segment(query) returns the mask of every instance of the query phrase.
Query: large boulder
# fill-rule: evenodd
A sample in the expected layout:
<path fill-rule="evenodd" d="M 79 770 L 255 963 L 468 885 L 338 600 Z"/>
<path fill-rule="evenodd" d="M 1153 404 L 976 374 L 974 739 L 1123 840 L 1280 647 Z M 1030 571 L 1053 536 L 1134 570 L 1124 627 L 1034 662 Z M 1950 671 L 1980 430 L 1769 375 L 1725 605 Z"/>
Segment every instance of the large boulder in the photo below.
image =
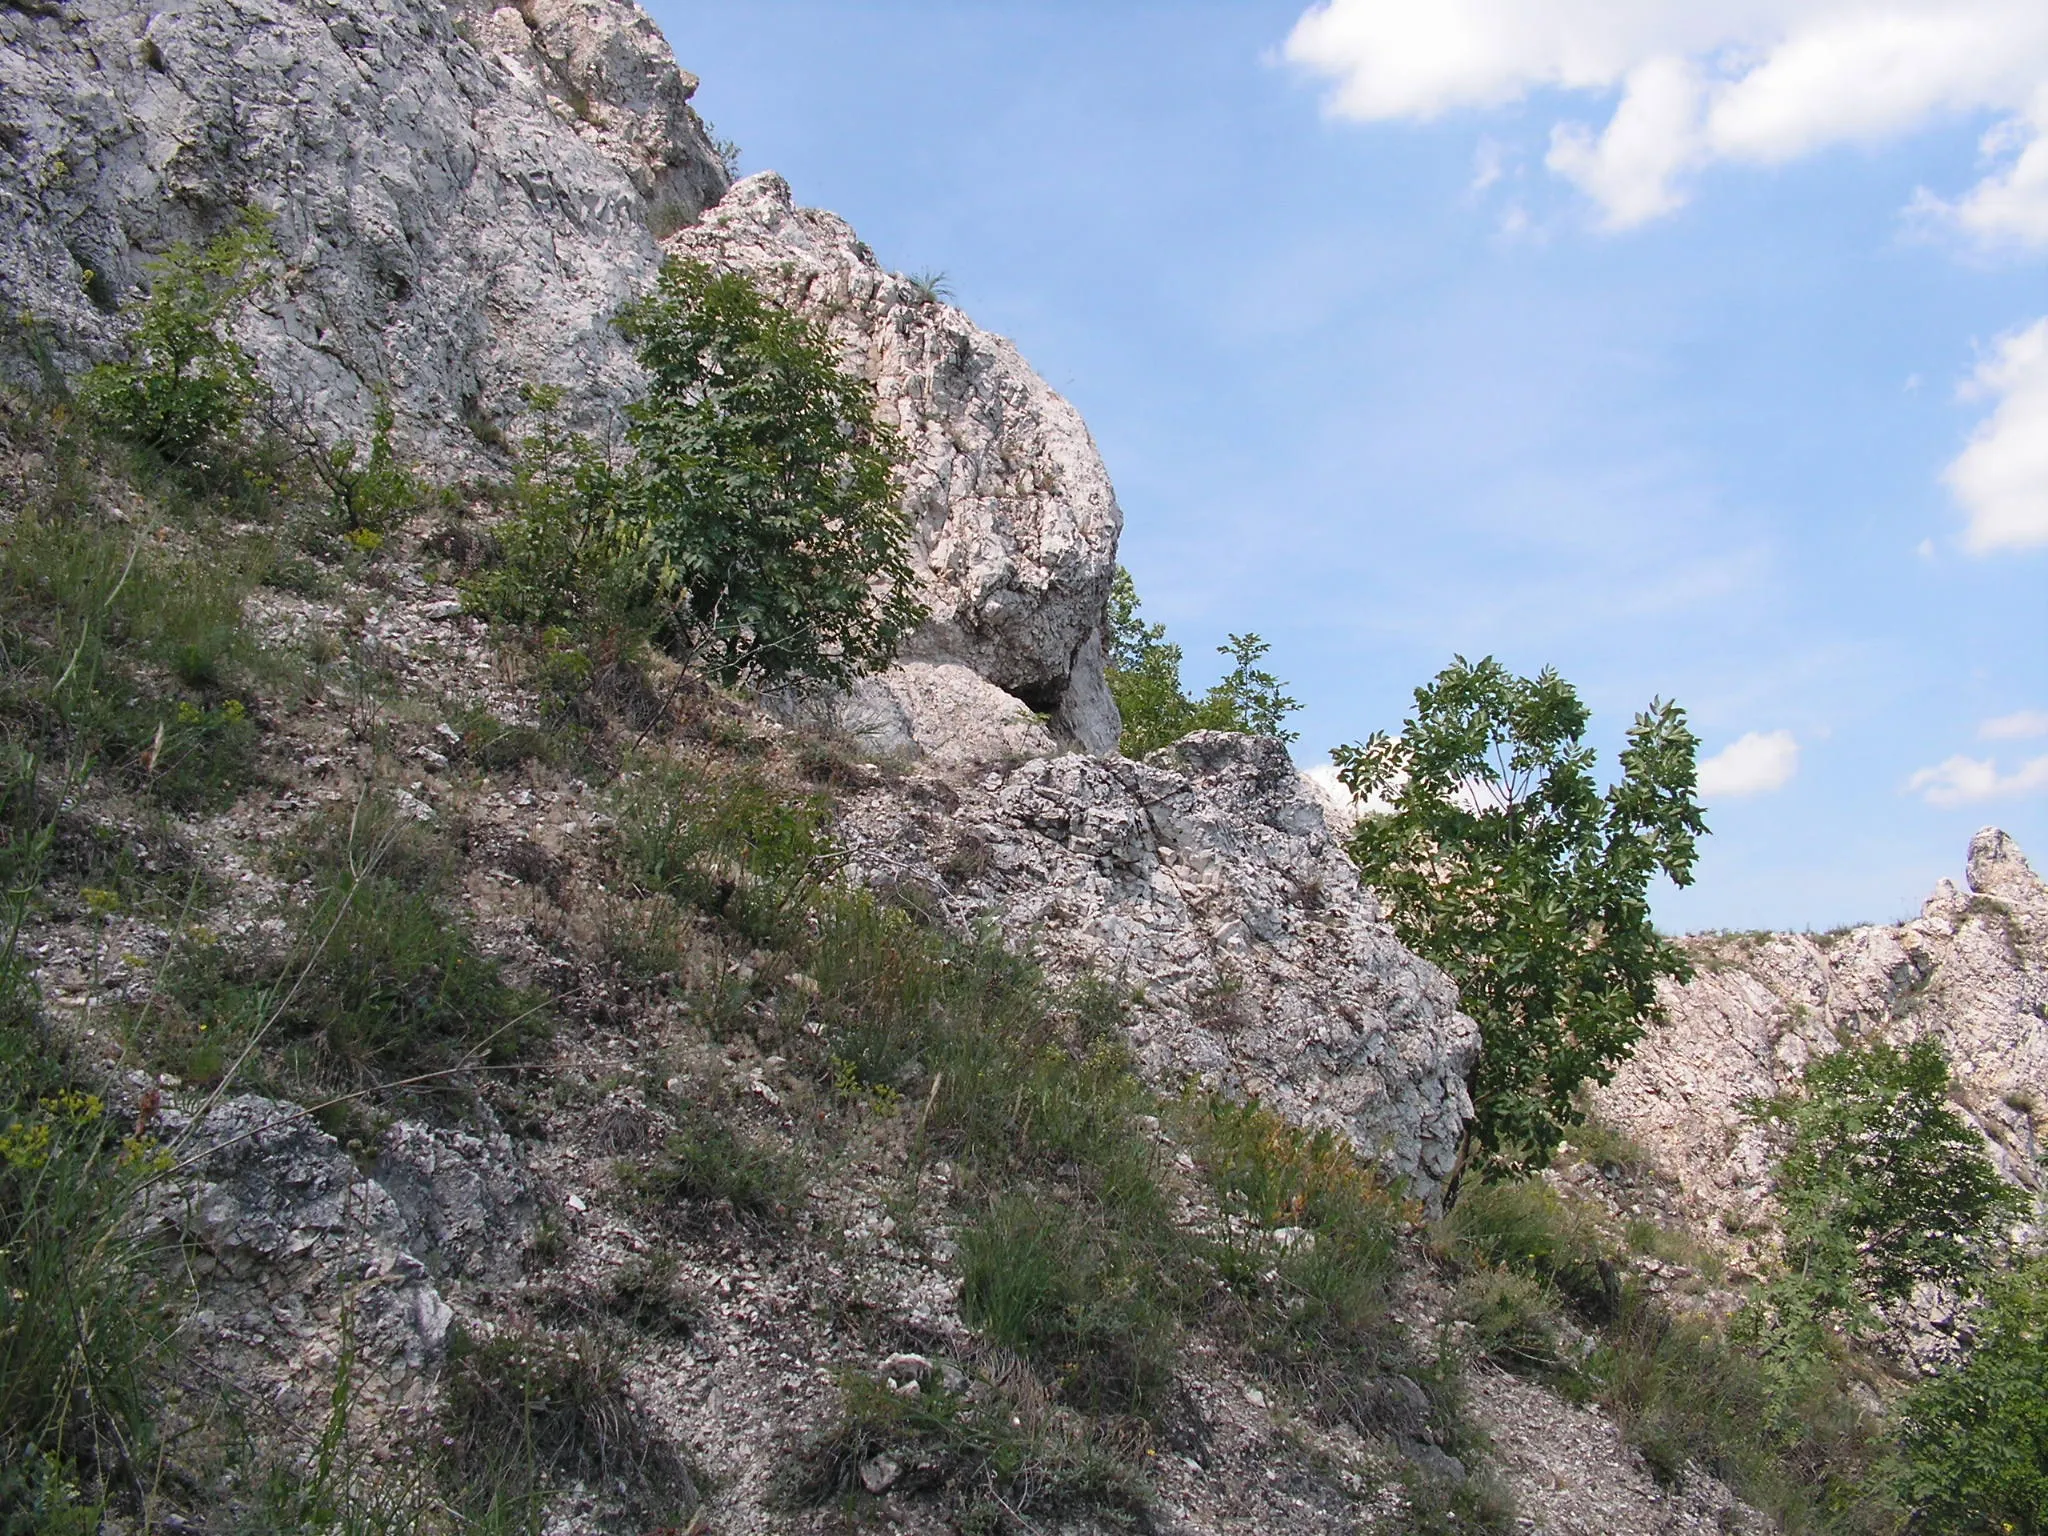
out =
<path fill-rule="evenodd" d="M 1611 1083 L 1593 1095 L 1598 1115 L 1636 1140 L 1680 1184 L 1688 1210 L 1704 1226 L 1741 1231 L 1770 1226 L 1770 1148 L 1764 1133 L 1743 1115 L 1744 1103 L 1794 1088 L 1807 1064 L 1842 1041 L 1936 1039 L 1950 1060 L 1956 1104 L 1985 1137 L 1987 1149 L 2010 1180 L 2038 1190 L 2043 1131 L 2048 1129 L 2048 889 L 2007 834 L 1987 827 L 1970 843 L 1966 892 L 1944 878 L 1913 920 L 1825 934 L 1703 935 L 1684 941 L 1697 972 L 1691 983 L 1660 989 L 1664 1016 Z"/>
<path fill-rule="evenodd" d="M 610 317 L 659 270 L 657 235 L 695 216 L 730 180 L 689 100 L 696 82 L 678 69 L 656 26 L 629 0 L 527 0 L 517 8 L 423 0 L 324 6 L 283 0 L 185 0 L 152 9 L 112 0 L 0 6 L 0 314 L 15 322 L 13 368 L 41 347 L 67 368 L 108 355 L 122 328 L 118 307 L 148 281 L 147 262 L 174 241 L 218 234 L 248 204 L 272 210 L 284 272 L 242 324 L 286 419 L 318 440 L 362 437 L 378 396 L 390 398 L 408 449 L 444 473 L 478 466 L 484 442 L 517 416 L 522 384 L 561 385 L 581 417 L 601 420 L 639 388 L 638 369 Z"/>
<path fill-rule="evenodd" d="M 828 212 L 798 207 L 782 177 L 765 172 L 739 182 L 701 220 L 669 237 L 671 253 L 747 274 L 773 296 L 821 322 L 853 370 L 874 384 L 881 418 L 900 432 L 910 453 L 907 498 L 919 591 L 932 616 L 906 649 L 906 660 L 963 665 L 1053 721 L 1065 737 L 1090 751 L 1113 751 L 1119 731 L 1116 711 L 1103 680 L 1102 631 L 1122 518 L 1106 469 L 1080 414 L 1032 371 L 1011 342 L 977 328 L 964 313 L 911 281 L 884 270 L 847 222 Z"/>
<path fill-rule="evenodd" d="M 1129 1039 L 1147 1076 L 1169 1089 L 1189 1081 L 1263 1102 L 1296 1123 L 1336 1130 L 1431 1202 L 1452 1173 L 1470 1105 L 1464 1081 L 1479 1048 L 1479 1028 L 1459 1010 L 1450 980 L 1398 944 L 1278 740 L 1202 731 L 1142 762 L 1075 755 L 1039 759 L 962 785 L 934 777 L 879 789 L 848 804 L 841 829 L 856 878 L 904 889 L 964 930 L 987 918 L 1033 950 L 1056 977 L 1091 973 L 1132 989 Z"/>

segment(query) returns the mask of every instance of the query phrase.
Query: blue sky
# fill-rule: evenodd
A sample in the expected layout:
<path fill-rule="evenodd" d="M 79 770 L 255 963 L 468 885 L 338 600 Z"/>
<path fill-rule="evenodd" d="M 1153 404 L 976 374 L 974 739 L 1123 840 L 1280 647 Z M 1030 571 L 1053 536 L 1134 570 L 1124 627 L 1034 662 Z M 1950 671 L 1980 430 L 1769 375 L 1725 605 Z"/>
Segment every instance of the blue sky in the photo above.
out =
<path fill-rule="evenodd" d="M 1819 927 L 1909 913 L 1984 823 L 2002 824 L 2048 864 L 2048 326 L 2048 184 L 2048 7 L 1970 0 L 1732 0 L 1725 6 L 1561 0 L 1344 0 L 1304 21 L 1301 3 L 653 2 L 715 128 L 741 145 L 743 171 L 780 170 L 804 202 L 837 210 L 899 271 L 944 270 L 962 308 L 1005 335 L 1087 416 L 1127 514 L 1122 558 L 1202 682 L 1226 632 L 1257 630 L 1299 699 L 1300 761 L 1401 721 L 1412 689 L 1458 653 L 1559 670 L 1587 697 L 1605 748 L 1652 695 L 1684 703 L 1711 756 L 1708 840 L 1694 886 L 1659 901 L 1670 927 Z"/>

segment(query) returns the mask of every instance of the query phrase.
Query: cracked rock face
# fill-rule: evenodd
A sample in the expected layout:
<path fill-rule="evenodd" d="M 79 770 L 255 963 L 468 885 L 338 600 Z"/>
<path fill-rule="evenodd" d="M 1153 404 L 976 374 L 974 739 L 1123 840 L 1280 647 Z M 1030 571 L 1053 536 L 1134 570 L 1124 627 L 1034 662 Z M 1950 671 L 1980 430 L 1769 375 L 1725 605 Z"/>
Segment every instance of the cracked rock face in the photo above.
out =
<path fill-rule="evenodd" d="M 1732 1229 L 1768 1225 L 1771 1148 L 1741 1113 L 1743 1101 L 1793 1088 L 1807 1062 L 1836 1048 L 1838 1031 L 1857 1041 L 1935 1039 L 1950 1059 L 1956 1106 L 1985 1136 L 1992 1156 L 2008 1179 L 2038 1189 L 2043 1132 L 2048 1129 L 2048 888 L 2005 833 L 1985 828 L 1970 843 L 1966 892 L 1943 879 L 1916 918 L 1898 925 L 1861 927 L 1836 935 L 1701 936 L 1685 941 L 1698 972 L 1691 983 L 1661 990 L 1668 1021 L 1652 1030 L 1614 1081 L 1594 1096 L 1599 1115 L 1638 1142 L 1680 1183 L 1696 1220 L 1725 1219 Z"/>
<path fill-rule="evenodd" d="M 767 172 L 737 183 L 698 223 L 673 235 L 667 245 L 675 255 L 746 273 L 774 297 L 822 323 L 851 369 L 876 387 L 880 418 L 898 429 L 910 453 L 907 502 L 913 523 L 912 550 L 930 620 L 906 649 L 905 660 L 963 665 L 1035 710 L 1052 716 L 1064 736 L 1091 752 L 1113 751 L 1120 725 L 1102 675 L 1101 634 L 1122 518 L 1106 469 L 1079 413 L 1034 373 L 1010 342 L 977 328 L 963 313 L 883 269 L 849 226 L 832 213 L 797 207 L 783 178 Z"/>
<path fill-rule="evenodd" d="M 1400 947 L 1277 740 L 1202 731 L 1142 762 L 1071 755 L 1042 759 L 960 786 L 926 778 L 851 801 L 841 829 L 857 879 L 915 890 L 961 927 L 992 917 L 1005 934 L 1034 939 L 1036 954 L 1056 977 L 1090 972 L 1138 990 L 1128 1034 L 1146 1075 L 1168 1088 L 1191 1079 L 1238 1096 L 1253 1095 L 1292 1121 L 1339 1131 L 1433 1203 L 1452 1170 L 1470 1104 L 1464 1083 L 1480 1041 L 1444 974 Z"/>
<path fill-rule="evenodd" d="M 408 449 L 444 473 L 478 467 L 483 434 L 517 416 L 522 384 L 558 384 L 587 419 L 601 419 L 638 388 L 638 370 L 609 317 L 658 271 L 657 233 L 695 216 L 729 180 L 688 100 L 694 89 L 649 18 L 628 0 L 528 0 L 517 8 L 396 0 L 374 6 L 309 0 L 186 0 L 155 11 L 111 0 L 0 8 L 0 314 L 30 314 L 66 368 L 108 355 L 121 329 L 115 309 L 147 279 L 145 263 L 177 239 L 205 240 L 251 203 L 273 210 L 284 272 L 241 325 L 287 421 L 310 438 L 363 438 L 378 393 L 389 395 Z"/>

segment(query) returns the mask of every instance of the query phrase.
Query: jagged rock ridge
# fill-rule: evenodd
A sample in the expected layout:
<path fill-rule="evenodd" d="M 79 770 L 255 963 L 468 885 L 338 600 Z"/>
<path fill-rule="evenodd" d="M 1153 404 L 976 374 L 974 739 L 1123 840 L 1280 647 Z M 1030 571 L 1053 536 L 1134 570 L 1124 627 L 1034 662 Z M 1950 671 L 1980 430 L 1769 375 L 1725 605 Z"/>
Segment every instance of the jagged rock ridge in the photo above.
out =
<path fill-rule="evenodd" d="M 1952 1065 L 1957 1105 L 1981 1131 L 2002 1172 L 2028 1188 L 2039 1188 L 2041 1135 L 2048 1122 L 2048 889 L 2007 834 L 1987 827 L 1969 845 L 1966 893 L 1944 878 L 1913 920 L 1828 935 L 1699 936 L 1686 942 L 1698 973 L 1690 983 L 1661 990 L 1666 1021 L 1651 1032 L 1613 1082 L 1595 1095 L 1598 1114 L 1643 1145 L 1680 1182 L 1693 1216 L 1703 1227 L 1745 1230 L 1769 1225 L 1770 1150 L 1762 1132 L 1743 1117 L 1742 1103 L 1793 1087 L 1809 1060 L 1836 1048 L 1838 1039 L 1938 1040 Z"/>

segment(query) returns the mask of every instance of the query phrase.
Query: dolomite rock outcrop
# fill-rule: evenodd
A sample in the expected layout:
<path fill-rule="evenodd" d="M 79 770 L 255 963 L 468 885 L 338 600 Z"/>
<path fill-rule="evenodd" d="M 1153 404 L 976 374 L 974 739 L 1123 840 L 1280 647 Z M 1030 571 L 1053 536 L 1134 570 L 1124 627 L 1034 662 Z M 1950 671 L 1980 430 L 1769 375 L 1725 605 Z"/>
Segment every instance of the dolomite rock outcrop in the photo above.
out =
<path fill-rule="evenodd" d="M 1080 414 L 1032 371 L 1011 342 L 977 328 L 961 311 L 883 269 L 845 221 L 830 213 L 796 206 L 788 183 L 767 172 L 740 182 L 697 223 L 673 235 L 667 245 L 677 255 L 748 273 L 770 293 L 823 323 L 851 369 L 875 385 L 881 418 L 899 430 L 911 455 L 906 502 L 913 522 L 912 549 L 931 618 L 905 651 L 907 660 L 962 665 L 1056 722 L 1062 734 L 1088 751 L 1113 751 L 1120 728 L 1103 679 L 1102 626 L 1122 518 L 1106 469 Z"/>
<path fill-rule="evenodd" d="M 1969 845 L 1966 893 L 1944 878 L 1914 919 L 1897 925 L 1860 927 L 1841 934 L 1707 935 L 1686 941 L 1698 973 L 1691 983 L 1661 992 L 1668 1021 L 1653 1030 L 1613 1082 L 1594 1096 L 1598 1115 L 1640 1143 L 1680 1184 L 1692 1217 L 1709 1228 L 1718 1219 L 1739 1230 L 1769 1223 L 1770 1150 L 1762 1134 L 1742 1115 L 1743 1101 L 1792 1088 L 1809 1060 L 1836 1048 L 1838 1039 L 1937 1040 L 1952 1064 L 1955 1103 L 1982 1134 L 2005 1176 L 2028 1188 L 2039 1188 L 2043 1131 L 2048 1131 L 2048 889 L 2009 836 L 1986 828 Z"/>
<path fill-rule="evenodd" d="M 116 310 L 147 277 L 146 262 L 175 240 L 211 237 L 248 204 L 272 210 L 284 270 L 241 327 L 287 417 L 319 439 L 361 438 L 378 394 L 389 396 L 408 450 L 443 472 L 478 466 L 479 438 L 516 417 L 522 384 L 558 384 L 586 419 L 601 418 L 638 388 L 638 369 L 609 317 L 659 269 L 658 232 L 695 216 L 730 180 L 689 102 L 696 81 L 678 69 L 656 26 L 629 0 L 526 0 L 517 8 L 420 0 L 351 4 L 308 0 L 186 0 L 152 9 L 117 0 L 67 0 L 0 9 L 0 316 L 32 316 L 34 333 L 67 369 L 108 354 L 122 327 Z"/>
<path fill-rule="evenodd" d="M 1253 1095 L 1294 1121 L 1341 1132 L 1432 1201 L 1451 1172 L 1470 1105 L 1464 1081 L 1480 1039 L 1444 974 L 1399 946 L 1277 740 L 1203 731 L 1141 763 L 1073 755 L 1036 760 L 959 787 L 934 777 L 866 794 L 849 805 L 842 828 L 857 879 L 903 891 L 963 927 L 989 917 L 1063 977 L 1088 971 L 1134 990 L 1129 1038 L 1147 1075 L 1167 1087 L 1192 1079 L 1237 1095 Z"/>

